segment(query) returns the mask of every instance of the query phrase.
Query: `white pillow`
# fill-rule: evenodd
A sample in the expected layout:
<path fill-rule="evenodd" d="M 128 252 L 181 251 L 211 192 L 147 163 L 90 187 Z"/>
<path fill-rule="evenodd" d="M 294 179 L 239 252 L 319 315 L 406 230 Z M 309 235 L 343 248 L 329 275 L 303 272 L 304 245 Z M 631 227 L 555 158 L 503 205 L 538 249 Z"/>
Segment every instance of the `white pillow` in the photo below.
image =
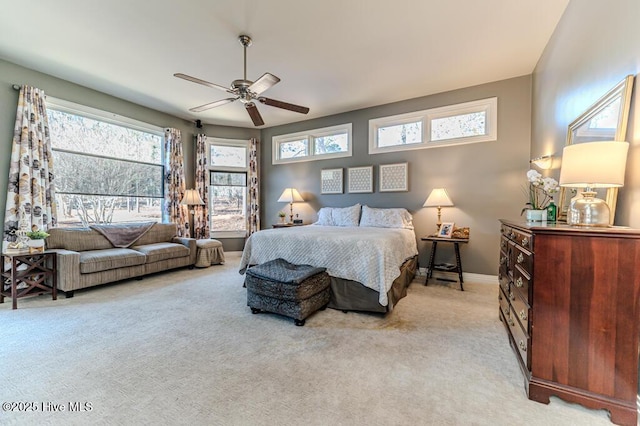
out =
<path fill-rule="evenodd" d="M 318 221 L 314 224 L 325 226 L 358 226 L 359 222 L 361 206 L 359 203 L 350 207 L 342 208 L 322 207 L 318 213 Z"/>
<path fill-rule="evenodd" d="M 350 207 L 342 208 L 333 208 L 332 215 L 333 221 L 335 226 L 358 226 L 360 218 L 361 207 L 360 203 Z"/>
<path fill-rule="evenodd" d="M 362 217 L 360 221 L 360 226 L 363 227 L 399 228 L 410 229 L 414 229 L 412 222 L 412 216 L 405 208 L 371 208 L 366 205 L 362 207 Z"/>
<path fill-rule="evenodd" d="M 332 226 L 333 226 L 332 212 L 332 208 L 326 207 L 322 207 L 318 213 L 318 220 L 315 225 Z"/>

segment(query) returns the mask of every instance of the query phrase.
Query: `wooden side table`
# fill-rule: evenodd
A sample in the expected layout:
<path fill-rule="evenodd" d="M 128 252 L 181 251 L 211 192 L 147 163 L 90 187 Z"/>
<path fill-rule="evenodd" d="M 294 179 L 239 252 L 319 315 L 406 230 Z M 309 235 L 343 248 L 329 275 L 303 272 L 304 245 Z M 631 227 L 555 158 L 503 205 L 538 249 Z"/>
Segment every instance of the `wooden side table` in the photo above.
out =
<path fill-rule="evenodd" d="M 421 240 L 426 241 L 430 241 L 432 245 L 425 285 L 427 285 L 430 278 L 432 279 L 433 271 L 450 272 L 458 274 L 460 286 L 460 290 L 464 292 L 463 283 L 463 275 L 459 248 L 459 244 L 464 244 L 468 243 L 469 239 L 449 238 L 445 238 L 429 236 L 430 237 L 422 237 Z M 450 243 L 454 244 L 454 248 L 456 260 L 456 265 L 444 264 L 435 264 L 435 259 L 438 242 L 443 243 Z M 452 280 L 441 279 L 446 281 L 450 281 Z"/>
<path fill-rule="evenodd" d="M 12 309 L 17 309 L 17 298 L 46 294 L 51 294 L 53 300 L 57 300 L 57 275 L 56 271 L 57 253 L 48 251 L 37 253 L 2 253 L 1 257 L 2 261 L 1 265 L 2 269 L 1 273 L 2 279 L 0 283 L 0 303 L 4 303 L 4 297 L 12 297 Z M 47 286 L 46 281 L 50 278 L 52 286 Z M 5 270 L 5 264 L 10 264 L 9 269 Z M 26 286 L 23 288 L 17 288 L 22 284 Z"/>

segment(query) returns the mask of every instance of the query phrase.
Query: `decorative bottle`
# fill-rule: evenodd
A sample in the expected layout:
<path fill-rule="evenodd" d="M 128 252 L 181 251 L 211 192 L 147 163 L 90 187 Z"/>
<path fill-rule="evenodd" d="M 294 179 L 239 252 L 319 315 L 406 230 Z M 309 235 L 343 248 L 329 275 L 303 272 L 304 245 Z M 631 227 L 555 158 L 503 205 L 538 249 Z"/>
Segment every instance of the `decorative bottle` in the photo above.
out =
<path fill-rule="evenodd" d="M 557 217 L 557 207 L 554 203 L 552 199 L 549 205 L 546 210 L 547 210 L 547 221 L 551 222 L 555 222 Z"/>

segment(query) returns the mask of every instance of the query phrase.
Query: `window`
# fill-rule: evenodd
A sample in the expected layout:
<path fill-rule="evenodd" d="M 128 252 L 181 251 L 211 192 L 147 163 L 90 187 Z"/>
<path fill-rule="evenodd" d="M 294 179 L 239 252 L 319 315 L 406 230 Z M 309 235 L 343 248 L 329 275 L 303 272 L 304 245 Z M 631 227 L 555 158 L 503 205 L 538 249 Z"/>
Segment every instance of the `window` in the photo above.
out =
<path fill-rule="evenodd" d="M 212 237 L 221 238 L 245 237 L 247 232 L 246 223 L 248 154 L 249 142 L 242 140 L 233 140 L 213 138 L 207 138 L 209 157 L 209 196 L 210 228 Z"/>
<path fill-rule="evenodd" d="M 162 206 L 164 195 L 163 136 L 162 129 L 150 125 L 95 109 L 48 97 L 48 117 L 54 164 L 58 226 L 66 227 L 125 222 L 162 221 Z"/>
<path fill-rule="evenodd" d="M 272 138 L 272 164 L 281 164 L 300 161 L 310 161 L 341 157 L 347 157 L 352 155 L 352 146 L 351 141 L 352 125 L 350 123 L 341 125 L 290 134 L 276 136 Z"/>
<path fill-rule="evenodd" d="M 462 144 L 497 140 L 497 98 L 490 98 L 481 100 L 410 113 L 375 119 L 369 121 L 369 150 L 370 154 Z"/>

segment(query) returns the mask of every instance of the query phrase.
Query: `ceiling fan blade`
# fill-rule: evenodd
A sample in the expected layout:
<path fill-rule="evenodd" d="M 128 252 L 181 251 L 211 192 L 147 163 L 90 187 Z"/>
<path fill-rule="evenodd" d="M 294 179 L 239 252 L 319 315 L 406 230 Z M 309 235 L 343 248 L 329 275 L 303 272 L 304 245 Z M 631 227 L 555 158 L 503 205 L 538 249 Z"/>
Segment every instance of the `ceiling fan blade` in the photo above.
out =
<path fill-rule="evenodd" d="M 196 107 L 189 109 L 189 111 L 194 112 L 200 112 L 220 106 L 234 101 L 238 99 L 240 97 L 235 97 L 237 98 L 228 98 L 209 103 Z"/>
<path fill-rule="evenodd" d="M 260 126 L 264 124 L 264 122 L 256 106 L 253 102 L 245 103 L 245 107 L 255 126 Z"/>
<path fill-rule="evenodd" d="M 256 94 L 257 95 L 265 91 L 279 82 L 280 82 L 280 78 L 272 74 L 267 72 L 249 86 L 248 90 Z"/>
<path fill-rule="evenodd" d="M 285 102 L 264 97 L 257 98 L 262 103 L 266 105 L 272 106 L 304 114 L 306 114 L 309 112 L 309 108 Z"/>
<path fill-rule="evenodd" d="M 185 74 L 179 73 L 175 73 L 174 76 L 179 78 L 199 84 L 231 93 L 235 93 L 231 89 L 223 86 L 219 85 L 194 77 Z"/>

